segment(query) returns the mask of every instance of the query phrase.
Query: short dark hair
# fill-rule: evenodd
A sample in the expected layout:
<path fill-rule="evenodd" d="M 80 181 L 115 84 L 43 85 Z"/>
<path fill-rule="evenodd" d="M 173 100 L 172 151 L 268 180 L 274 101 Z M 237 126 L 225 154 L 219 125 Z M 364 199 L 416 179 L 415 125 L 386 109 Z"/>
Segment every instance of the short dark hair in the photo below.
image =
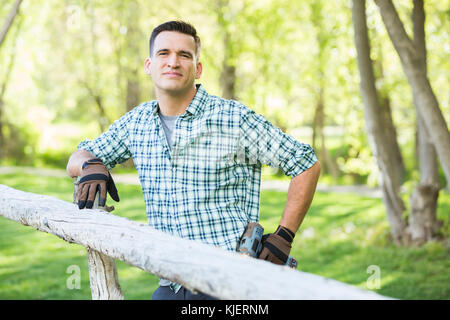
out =
<path fill-rule="evenodd" d="M 149 52 L 151 57 L 153 52 L 154 42 L 158 34 L 164 31 L 173 31 L 178 32 L 192 36 L 195 41 L 197 58 L 199 54 L 201 47 L 201 42 L 196 30 L 192 25 L 183 21 L 168 21 L 154 28 L 150 37 L 149 44 Z"/>

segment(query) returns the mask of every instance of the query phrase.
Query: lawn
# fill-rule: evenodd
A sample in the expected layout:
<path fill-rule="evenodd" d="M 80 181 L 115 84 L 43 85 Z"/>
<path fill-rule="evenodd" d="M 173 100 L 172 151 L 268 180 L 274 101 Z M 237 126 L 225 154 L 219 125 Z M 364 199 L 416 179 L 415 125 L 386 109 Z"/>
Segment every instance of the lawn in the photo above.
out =
<path fill-rule="evenodd" d="M 291 254 L 298 260 L 300 270 L 339 280 L 366 289 L 371 289 L 383 295 L 401 299 L 450 299 L 450 248 L 439 242 L 431 243 L 419 248 L 398 248 L 389 243 L 389 229 L 381 199 L 366 198 L 350 194 L 324 193 L 317 192 L 308 214 L 296 236 Z M 80 245 L 66 243 L 57 237 L 0 217 L 0 299 L 91 299 L 86 250 Z M 0 183 L 25 191 L 50 195 L 71 202 L 73 187 L 71 179 L 43 177 L 32 175 L 0 174 Z M 153 292 L 157 287 L 157 277 L 117 260 L 120 285 L 126 299 L 150 299 Z M 146 222 L 145 209 L 140 187 L 131 185 L 118 185 L 121 203 L 114 203 L 116 209 L 114 213 L 139 222 Z M 261 191 L 261 223 L 267 232 L 274 231 L 279 222 L 286 198 L 286 192 Z M 443 230 L 448 236 L 450 212 L 450 194 L 441 193 L 439 200 L 439 217 L 445 222 Z M 68 289 L 71 266 L 79 267 L 81 279 L 80 289 Z M 379 288 L 372 288 L 370 280 L 373 268 L 379 271 L 380 279 Z"/>

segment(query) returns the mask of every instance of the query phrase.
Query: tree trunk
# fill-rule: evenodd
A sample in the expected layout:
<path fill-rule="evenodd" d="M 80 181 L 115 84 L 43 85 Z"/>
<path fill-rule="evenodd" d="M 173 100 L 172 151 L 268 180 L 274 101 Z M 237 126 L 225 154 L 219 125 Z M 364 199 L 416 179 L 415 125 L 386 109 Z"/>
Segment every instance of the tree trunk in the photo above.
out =
<path fill-rule="evenodd" d="M 391 102 L 389 95 L 389 91 L 382 87 L 379 91 L 380 101 L 380 112 L 382 117 L 382 121 L 385 126 L 385 130 L 386 134 L 389 139 L 390 147 L 393 153 L 393 160 L 395 168 L 394 171 L 399 185 L 403 184 L 405 175 L 405 167 L 399 144 L 398 143 L 397 133 L 392 116 Z M 374 61 L 375 74 L 378 79 L 384 79 L 383 60 L 381 50 L 381 46 L 379 49 L 379 59 Z"/>
<path fill-rule="evenodd" d="M 98 110 L 97 115 L 98 119 L 97 120 L 98 125 L 99 123 L 99 128 L 101 133 L 105 132 L 109 125 L 110 121 L 106 114 L 105 109 L 103 105 L 103 101 L 101 95 L 95 92 L 94 91 L 86 81 L 80 79 L 80 83 L 84 85 L 92 99 L 93 99 Z"/>
<path fill-rule="evenodd" d="M 99 115 L 98 122 L 100 130 L 102 133 L 105 132 L 108 127 L 109 123 L 110 123 L 108 117 L 106 116 L 105 109 L 103 105 L 103 101 L 101 96 L 99 94 L 95 94 L 93 97 L 96 103 L 98 110 Z"/>
<path fill-rule="evenodd" d="M 127 33 L 125 45 L 126 45 L 125 51 L 128 57 L 130 58 L 125 67 L 127 80 L 126 97 L 126 112 L 131 110 L 140 103 L 140 94 L 141 92 L 139 80 L 138 64 L 141 58 L 139 52 L 140 47 L 139 44 L 142 38 L 142 36 L 139 27 L 140 15 L 139 4 L 135 1 L 127 1 L 127 14 L 128 18 L 127 23 Z"/>
<path fill-rule="evenodd" d="M 232 40 L 230 33 L 228 29 L 229 22 L 224 15 L 224 11 L 229 5 L 229 0 L 216 0 L 215 4 L 217 16 L 218 23 L 223 33 L 224 56 L 223 60 L 222 69 L 220 76 L 220 81 L 222 88 L 222 96 L 226 99 L 231 99 L 235 100 L 237 99 L 235 87 L 236 79 L 236 69 L 232 61 L 234 53 Z"/>
<path fill-rule="evenodd" d="M 437 219 L 437 204 L 440 188 L 438 172 L 438 165 L 436 153 L 433 144 L 430 143 L 423 121 L 418 116 L 418 144 L 420 167 L 420 182 L 411 195 L 410 231 L 413 244 L 420 245 L 424 243 L 435 239 L 439 230 L 443 223 Z"/>
<path fill-rule="evenodd" d="M 224 61 L 221 75 L 222 91 L 222 96 L 226 99 L 236 99 L 235 90 L 235 80 L 236 82 L 235 67 L 231 65 L 230 65 L 225 61 Z"/>
<path fill-rule="evenodd" d="M 0 159 L 6 156 L 6 143 L 4 135 L 4 126 L 5 122 L 4 115 L 4 109 L 5 103 L 4 98 L 13 68 L 16 55 L 16 49 L 17 41 L 23 19 L 19 17 L 16 30 L 14 35 L 10 56 L 11 57 L 6 70 L 5 75 L 0 86 Z M 20 1 L 17 1 L 12 11 L 16 12 L 15 13 L 14 17 L 18 16 L 17 15 L 18 7 L 20 5 Z M 8 26 L 8 31 L 11 27 L 12 21 Z"/>
<path fill-rule="evenodd" d="M 375 85 L 375 77 L 373 72 L 372 61 L 370 57 L 370 47 L 367 29 L 365 9 L 365 1 L 357 0 L 353 0 L 353 16 L 355 41 L 357 52 L 357 57 L 360 74 L 360 88 L 363 101 L 365 121 L 369 140 L 372 151 L 376 159 L 380 172 L 380 184 L 387 212 L 387 216 L 391 229 L 391 233 L 394 243 L 406 245 L 409 244 L 409 237 L 407 228 L 407 224 L 403 217 L 405 207 L 399 194 L 400 187 L 394 165 L 395 161 L 395 155 L 390 147 L 389 139 L 391 138 L 386 135 L 377 92 Z"/>
<path fill-rule="evenodd" d="M 435 148 L 431 141 L 423 119 L 418 113 L 417 115 L 417 138 L 416 142 L 420 169 L 420 182 L 413 192 L 411 196 L 410 229 L 412 240 L 415 245 L 420 245 L 435 238 L 443 222 L 437 220 L 437 203 L 440 187 L 438 170 L 439 166 Z M 414 0 L 414 7 L 412 16 L 414 35 L 414 43 L 417 55 L 420 59 L 422 72 L 427 73 L 426 49 L 424 25 L 425 21 L 425 15 L 423 7 L 423 0 Z M 417 99 L 414 94 L 413 100 L 417 110 L 419 108 Z"/>
<path fill-rule="evenodd" d="M 225 99 L 237 99 L 235 91 L 236 73 L 236 69 L 234 65 L 230 64 L 231 53 L 229 48 L 230 44 L 230 37 L 227 29 L 224 38 L 225 55 L 224 59 L 220 78 L 222 86 L 222 94 Z"/>
<path fill-rule="evenodd" d="M 339 173 L 339 169 L 335 161 L 326 148 L 326 137 L 324 132 L 326 119 L 325 104 L 325 96 L 326 80 L 325 71 L 327 67 L 327 62 L 328 58 L 326 50 L 330 43 L 330 36 L 327 32 L 324 22 L 323 7 L 323 1 L 316 0 L 312 2 L 310 6 L 311 12 L 311 18 L 315 21 L 316 43 L 318 48 L 317 61 L 317 65 L 318 91 L 315 112 L 313 122 L 313 131 L 312 144 L 314 149 L 318 151 L 318 156 L 324 167 L 324 172 L 330 174 L 335 181 L 338 179 Z M 317 146 L 317 140 L 320 139 L 320 150 Z"/>
<path fill-rule="evenodd" d="M 97 115 L 97 120 L 99 127 L 101 133 L 106 131 L 110 122 L 109 118 L 107 117 L 103 101 L 101 86 L 100 75 L 101 70 L 100 65 L 100 56 L 97 49 L 98 47 L 98 38 L 95 31 L 96 19 L 94 7 L 93 3 L 86 3 L 87 8 L 86 11 L 89 18 L 90 26 L 90 43 L 92 52 L 90 56 L 92 60 L 91 71 L 80 82 L 84 84 L 85 87 L 94 101 L 98 110 Z"/>
<path fill-rule="evenodd" d="M 434 94 L 426 73 L 423 67 L 423 60 L 415 45 L 408 36 L 393 4 L 391 0 L 375 0 L 380 12 L 383 21 L 392 42 L 400 58 L 403 69 L 411 86 L 416 103 L 417 112 L 422 118 L 432 141 L 439 156 L 447 181 L 450 181 L 450 134 L 436 98 Z"/>
<path fill-rule="evenodd" d="M 324 166 L 324 172 L 328 172 L 333 178 L 336 181 L 339 175 L 339 170 L 336 164 L 327 149 L 326 146 L 324 130 L 325 115 L 324 108 L 324 86 L 321 80 L 321 84 L 317 101 L 316 106 L 313 123 L 313 134 L 312 145 L 315 150 L 320 150 L 318 153 L 319 158 Z M 320 139 L 320 149 L 317 146 L 317 142 L 316 142 L 319 137 Z"/>
<path fill-rule="evenodd" d="M 127 111 L 130 111 L 140 103 L 140 87 L 138 77 L 138 70 L 135 68 L 129 72 L 127 78 L 127 82 L 126 103 Z"/>
<path fill-rule="evenodd" d="M 405 174 L 405 168 L 400 148 L 398 142 L 396 129 L 392 118 L 392 114 L 389 96 L 385 95 L 382 95 L 380 103 L 380 112 L 385 129 L 385 133 L 388 138 L 389 147 L 392 151 L 393 163 L 395 176 L 394 178 L 399 185 L 403 185 Z"/>
<path fill-rule="evenodd" d="M 1 30 L 0 31 L 0 46 L 2 45 L 5 39 L 7 34 L 10 29 L 15 18 L 18 15 L 20 6 L 22 2 L 22 0 L 16 0 Z"/>
<path fill-rule="evenodd" d="M 0 97 L 0 161 L 5 155 L 5 151 L 4 153 L 5 147 L 3 130 L 3 114 L 2 116 L 4 102 Z"/>

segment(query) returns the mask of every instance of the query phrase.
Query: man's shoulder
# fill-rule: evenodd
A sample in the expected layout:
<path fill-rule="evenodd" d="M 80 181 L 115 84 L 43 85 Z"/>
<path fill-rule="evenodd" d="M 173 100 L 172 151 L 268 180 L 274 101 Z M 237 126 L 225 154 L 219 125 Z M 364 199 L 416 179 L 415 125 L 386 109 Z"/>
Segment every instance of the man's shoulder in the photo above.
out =
<path fill-rule="evenodd" d="M 216 112 L 218 112 L 239 113 L 240 114 L 249 108 L 241 102 L 233 99 L 228 99 L 214 95 L 209 95 L 209 104 L 210 108 Z"/>
<path fill-rule="evenodd" d="M 153 112 L 155 107 L 156 107 L 157 102 L 156 100 L 153 100 L 149 101 L 143 102 L 136 106 L 134 108 L 127 112 L 128 113 L 131 115 L 146 113 L 151 113 Z"/>
<path fill-rule="evenodd" d="M 156 100 L 151 100 L 153 101 L 149 101 L 143 102 L 133 108 L 125 113 L 119 120 L 123 120 L 127 122 L 130 122 L 134 120 L 138 121 L 139 119 L 151 117 L 153 114 L 154 109 L 157 103 Z"/>

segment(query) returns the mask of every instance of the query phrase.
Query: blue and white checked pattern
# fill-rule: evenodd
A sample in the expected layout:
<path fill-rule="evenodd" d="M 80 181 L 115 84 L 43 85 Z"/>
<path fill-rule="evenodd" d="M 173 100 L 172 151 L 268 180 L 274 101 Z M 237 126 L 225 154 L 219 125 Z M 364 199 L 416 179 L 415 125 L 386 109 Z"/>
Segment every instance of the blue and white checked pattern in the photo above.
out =
<path fill-rule="evenodd" d="M 169 149 L 159 116 L 157 101 L 153 101 L 142 103 L 113 123 L 107 131 L 94 140 L 84 140 L 77 148 L 86 150 L 103 160 L 108 170 L 132 157 L 139 176 L 145 201 L 148 221 L 150 226 L 173 235 L 210 244 L 234 251 L 247 223 L 258 221 L 259 210 L 261 163 L 280 168 L 286 175 L 294 177 L 312 166 L 318 159 L 309 145 L 297 141 L 274 126 L 262 116 L 238 102 L 209 95 L 201 85 L 197 85 L 197 93 L 185 112 L 176 121 L 173 136 L 173 149 Z"/>

